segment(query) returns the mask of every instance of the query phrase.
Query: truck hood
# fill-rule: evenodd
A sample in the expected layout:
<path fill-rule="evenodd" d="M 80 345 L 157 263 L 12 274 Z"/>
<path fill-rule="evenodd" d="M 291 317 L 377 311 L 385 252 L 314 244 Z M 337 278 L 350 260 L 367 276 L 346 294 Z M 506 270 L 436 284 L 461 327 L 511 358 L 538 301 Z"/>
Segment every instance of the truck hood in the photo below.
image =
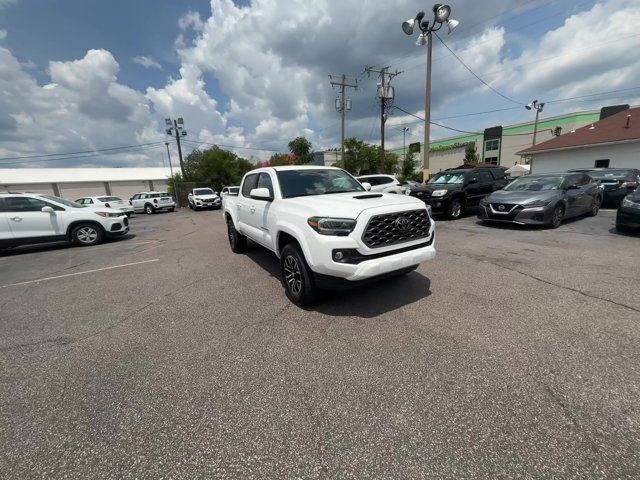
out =
<path fill-rule="evenodd" d="M 422 201 L 407 195 L 371 192 L 351 192 L 349 193 L 341 193 L 298 197 L 282 200 L 289 205 L 299 209 L 308 211 L 311 216 L 331 216 L 356 219 L 365 210 L 382 207 L 397 207 L 398 211 L 414 209 L 424 209 L 426 205 Z"/>

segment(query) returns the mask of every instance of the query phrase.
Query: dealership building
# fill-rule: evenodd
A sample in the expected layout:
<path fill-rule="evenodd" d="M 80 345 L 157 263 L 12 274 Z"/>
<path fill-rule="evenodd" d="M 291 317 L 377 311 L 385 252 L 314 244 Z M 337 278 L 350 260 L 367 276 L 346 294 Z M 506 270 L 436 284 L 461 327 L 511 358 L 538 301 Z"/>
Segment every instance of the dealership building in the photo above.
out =
<path fill-rule="evenodd" d="M 0 192 L 24 192 L 50 194 L 73 200 L 87 196 L 96 196 L 111 195 L 127 199 L 139 192 L 146 191 L 166 191 L 171 173 L 169 167 L 165 168 L 22 168 L 0 169 Z"/>
<path fill-rule="evenodd" d="M 518 153 L 533 143 L 534 121 L 502 126 L 487 127 L 483 132 L 475 134 L 463 134 L 430 141 L 430 170 L 431 174 L 450 168 L 454 168 L 462 164 L 467 146 L 474 145 L 480 158 L 480 162 L 511 167 L 527 160 Z M 600 119 L 601 111 L 592 110 L 539 119 L 536 143 L 541 143 L 593 123 Z M 402 158 L 404 152 L 403 148 L 391 150 Z M 421 147 L 420 160 L 416 159 L 421 166 L 423 159 L 423 143 Z"/>

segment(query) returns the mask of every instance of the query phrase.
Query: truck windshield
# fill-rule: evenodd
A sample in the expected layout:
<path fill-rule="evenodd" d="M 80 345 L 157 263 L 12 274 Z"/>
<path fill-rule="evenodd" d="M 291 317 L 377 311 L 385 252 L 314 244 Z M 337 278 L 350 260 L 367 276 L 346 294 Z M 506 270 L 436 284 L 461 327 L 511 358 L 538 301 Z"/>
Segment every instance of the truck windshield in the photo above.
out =
<path fill-rule="evenodd" d="M 299 170 L 278 170 L 277 174 L 283 198 L 290 198 L 304 196 L 320 195 L 336 193 L 357 192 L 365 191 L 361 184 L 343 170 L 325 169 L 301 169 Z"/>

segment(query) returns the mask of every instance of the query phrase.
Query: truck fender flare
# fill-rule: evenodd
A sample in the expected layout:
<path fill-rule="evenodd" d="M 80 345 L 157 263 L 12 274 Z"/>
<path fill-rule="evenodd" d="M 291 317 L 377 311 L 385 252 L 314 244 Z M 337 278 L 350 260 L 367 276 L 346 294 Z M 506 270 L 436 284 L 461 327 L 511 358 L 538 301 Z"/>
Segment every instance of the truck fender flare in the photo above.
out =
<path fill-rule="evenodd" d="M 289 224 L 277 224 L 276 249 L 276 254 L 279 259 L 280 255 L 279 248 L 280 234 L 285 233 L 293 237 L 293 238 L 298 242 L 308 264 L 311 257 L 308 246 L 305 242 L 300 239 L 304 239 L 304 235 L 301 230 L 297 227 Z"/>

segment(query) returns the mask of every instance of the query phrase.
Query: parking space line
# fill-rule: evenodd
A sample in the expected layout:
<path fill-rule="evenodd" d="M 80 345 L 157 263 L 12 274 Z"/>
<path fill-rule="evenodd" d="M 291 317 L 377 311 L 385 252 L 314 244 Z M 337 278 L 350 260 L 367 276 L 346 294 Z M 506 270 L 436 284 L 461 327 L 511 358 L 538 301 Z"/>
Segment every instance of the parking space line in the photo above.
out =
<path fill-rule="evenodd" d="M 7 288 L 15 286 L 21 286 L 29 284 L 58 279 L 74 276 L 92 273 L 114 269 L 121 268 L 138 265 L 155 262 L 159 261 L 159 259 L 152 259 L 143 261 L 107 267 L 85 271 L 50 277 L 27 281 L 11 284 L 0 286 L 0 290 L 1 289 Z"/>

